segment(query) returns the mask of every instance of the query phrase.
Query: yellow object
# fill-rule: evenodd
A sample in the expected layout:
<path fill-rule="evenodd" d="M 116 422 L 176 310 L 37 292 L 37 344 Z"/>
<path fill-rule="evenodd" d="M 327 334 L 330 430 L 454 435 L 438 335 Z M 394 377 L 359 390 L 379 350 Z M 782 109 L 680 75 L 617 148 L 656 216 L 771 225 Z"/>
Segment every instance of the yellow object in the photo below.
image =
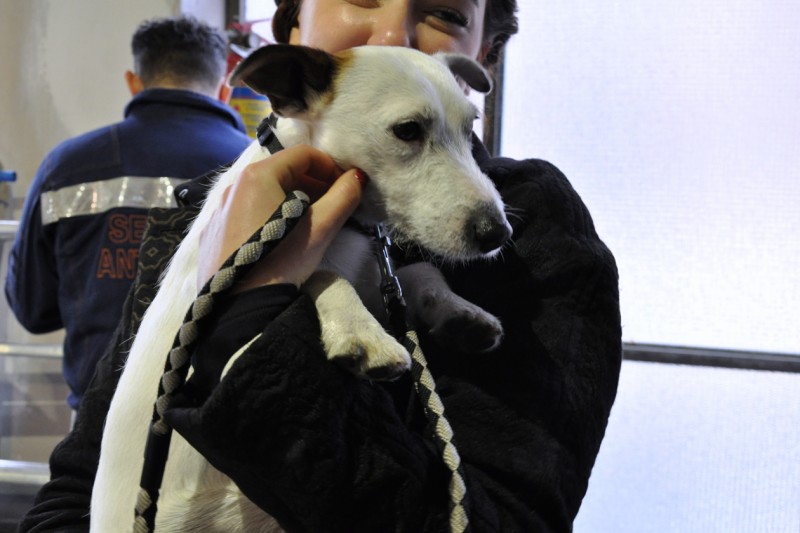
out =
<path fill-rule="evenodd" d="M 246 127 L 247 133 L 251 138 L 255 139 L 258 126 L 261 122 L 271 111 L 271 106 L 267 97 L 259 94 L 247 87 L 234 87 L 232 90 L 229 103 L 231 107 L 237 111 Z"/>

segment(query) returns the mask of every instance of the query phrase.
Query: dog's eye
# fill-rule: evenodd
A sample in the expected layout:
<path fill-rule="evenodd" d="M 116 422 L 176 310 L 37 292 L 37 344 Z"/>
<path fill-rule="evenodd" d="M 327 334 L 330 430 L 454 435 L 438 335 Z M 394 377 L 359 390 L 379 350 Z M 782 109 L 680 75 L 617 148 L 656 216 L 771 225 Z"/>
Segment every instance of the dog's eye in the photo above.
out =
<path fill-rule="evenodd" d="M 397 124 L 392 127 L 392 131 L 395 136 L 402 141 L 409 142 L 421 140 L 423 135 L 423 129 L 420 123 L 415 121 L 411 121 Z"/>

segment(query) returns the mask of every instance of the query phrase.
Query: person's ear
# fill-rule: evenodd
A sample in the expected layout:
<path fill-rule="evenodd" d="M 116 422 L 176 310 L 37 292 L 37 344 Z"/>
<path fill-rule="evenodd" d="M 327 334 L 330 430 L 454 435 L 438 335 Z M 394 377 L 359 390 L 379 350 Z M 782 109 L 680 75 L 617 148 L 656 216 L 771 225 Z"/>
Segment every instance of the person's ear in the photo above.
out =
<path fill-rule="evenodd" d="M 227 78 L 226 74 L 220 78 L 218 83 L 214 92 L 217 99 L 223 102 L 228 103 L 230 99 L 231 88 L 226 82 Z"/>
<path fill-rule="evenodd" d="M 135 96 L 143 90 L 144 88 L 143 82 L 142 82 L 140 77 L 130 70 L 126 70 L 125 75 L 125 80 L 131 94 L 131 96 Z"/>

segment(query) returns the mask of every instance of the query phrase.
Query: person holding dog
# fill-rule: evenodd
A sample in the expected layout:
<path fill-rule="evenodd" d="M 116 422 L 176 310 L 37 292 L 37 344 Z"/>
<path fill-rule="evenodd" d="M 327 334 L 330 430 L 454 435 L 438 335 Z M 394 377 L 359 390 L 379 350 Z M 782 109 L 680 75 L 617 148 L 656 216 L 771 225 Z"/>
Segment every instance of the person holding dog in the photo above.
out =
<path fill-rule="evenodd" d="M 360 379 L 328 362 L 318 342 L 319 328 L 313 303 L 296 289 L 316 267 L 328 243 L 358 204 L 369 179 L 357 170 L 339 170 L 326 154 L 300 145 L 251 166 L 246 172 L 251 178 L 233 186 L 201 243 L 200 286 L 251 233 L 253 220 L 263 220 L 283 199 L 285 192 L 312 182 L 329 184 L 311 191 L 312 207 L 292 233 L 250 273 L 237 293 L 227 296 L 214 314 L 195 353 L 196 387 L 166 414 L 167 421 L 262 510 L 275 518 L 284 531 L 366 531 L 440 532 L 452 530 L 449 478 L 408 375 L 387 384 Z M 621 337 L 617 270 L 612 254 L 597 235 L 588 211 L 561 171 L 545 161 L 492 158 L 476 139 L 472 155 L 497 187 L 513 216 L 513 241 L 494 262 L 441 266 L 452 290 L 502 319 L 505 335 L 499 347 L 489 354 L 465 355 L 420 331 L 420 341 L 444 405 L 461 461 L 466 492 L 464 503 L 470 531 L 571 532 L 597 455 L 616 394 L 621 358 Z M 359 2 L 332 0 L 279 0 L 273 27 L 277 41 L 314 46 L 331 53 L 365 44 L 408 46 L 430 53 L 442 50 L 463 52 L 491 66 L 516 27 L 515 0 L 458 0 L 443 6 L 422 0 Z M 184 208 L 154 215 L 145 240 L 164 252 L 151 260 L 128 300 L 115 347 L 102 361 L 79 412 L 76 427 L 54 451 L 50 462 L 52 477 L 21 524 L 21 531 L 88 531 L 91 494 L 105 418 L 127 351 L 160 272 L 174 248 L 163 235 L 181 235 L 203 198 L 206 182 L 201 180 L 182 187 Z M 259 340 L 248 346 L 222 379 L 218 377 L 229 356 L 259 334 Z"/>
<path fill-rule="evenodd" d="M 20 323 L 32 333 L 45 333 L 65 327 L 63 372 L 70 391 L 67 404 L 77 409 L 101 356 L 105 353 L 121 315 L 122 304 L 135 277 L 140 242 L 149 207 L 174 205 L 173 190 L 178 184 L 231 163 L 251 142 L 237 113 L 217 98 L 227 69 L 227 38 L 215 29 L 190 17 L 153 19 L 140 24 L 131 40 L 134 68 L 125 72 L 126 83 L 133 98 L 127 105 L 123 121 L 63 142 L 48 154 L 41 165 L 27 195 L 19 230 L 11 252 L 5 288 L 7 300 Z"/>

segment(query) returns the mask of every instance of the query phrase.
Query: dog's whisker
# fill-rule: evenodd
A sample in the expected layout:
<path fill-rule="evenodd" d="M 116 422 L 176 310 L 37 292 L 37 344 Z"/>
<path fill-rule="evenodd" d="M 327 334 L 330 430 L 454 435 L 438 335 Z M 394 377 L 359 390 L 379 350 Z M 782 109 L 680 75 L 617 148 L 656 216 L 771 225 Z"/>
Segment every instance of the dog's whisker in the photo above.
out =
<path fill-rule="evenodd" d="M 512 206 L 505 204 L 504 207 L 504 211 L 507 217 L 508 218 L 512 218 L 518 221 L 522 222 L 526 220 L 525 216 L 525 212 L 523 209 Z"/>

